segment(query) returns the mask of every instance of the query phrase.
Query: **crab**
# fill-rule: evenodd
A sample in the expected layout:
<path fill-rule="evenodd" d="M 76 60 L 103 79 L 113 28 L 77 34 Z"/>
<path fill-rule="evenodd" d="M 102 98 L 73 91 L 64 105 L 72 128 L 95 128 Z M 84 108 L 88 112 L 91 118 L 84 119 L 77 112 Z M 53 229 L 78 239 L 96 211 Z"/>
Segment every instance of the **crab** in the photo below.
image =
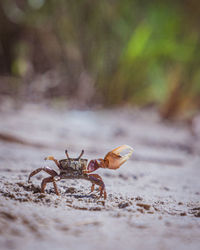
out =
<path fill-rule="evenodd" d="M 88 159 L 83 159 L 84 150 L 83 149 L 78 158 L 70 158 L 66 149 L 65 153 L 67 157 L 66 159 L 56 160 L 53 156 L 49 156 L 44 159 L 46 160 L 50 160 L 54 161 L 56 165 L 59 169 L 59 173 L 52 169 L 48 167 L 37 168 L 37 169 L 31 172 L 28 178 L 28 182 L 30 182 L 31 177 L 35 175 L 41 171 L 47 172 L 50 176 L 42 180 L 41 187 L 41 191 L 43 194 L 47 183 L 53 182 L 55 193 L 60 196 L 57 186 L 56 182 L 62 179 L 82 179 L 90 181 L 92 183 L 91 190 L 93 193 L 95 185 L 99 185 L 100 197 L 102 197 L 102 194 L 105 200 L 107 196 L 105 185 L 100 175 L 96 174 L 89 174 L 99 168 L 117 169 L 124 163 L 129 159 L 132 154 L 133 150 L 129 145 L 123 145 L 118 147 L 107 153 L 103 160 L 102 158 L 91 160 L 87 166 Z M 122 156 L 120 153 L 125 150 L 129 152 Z"/>

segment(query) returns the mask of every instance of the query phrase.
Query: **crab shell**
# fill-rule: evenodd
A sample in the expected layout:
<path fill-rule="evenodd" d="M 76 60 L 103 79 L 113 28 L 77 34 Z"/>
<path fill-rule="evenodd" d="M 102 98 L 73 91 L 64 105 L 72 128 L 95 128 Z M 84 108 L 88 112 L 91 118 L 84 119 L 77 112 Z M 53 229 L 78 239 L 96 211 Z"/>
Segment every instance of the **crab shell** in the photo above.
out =
<path fill-rule="evenodd" d="M 65 159 L 59 160 L 60 165 L 63 170 L 71 168 L 72 170 L 77 171 L 79 170 L 80 171 L 86 168 L 87 166 L 87 164 L 88 160 L 86 159 L 68 158 L 70 159 Z"/>

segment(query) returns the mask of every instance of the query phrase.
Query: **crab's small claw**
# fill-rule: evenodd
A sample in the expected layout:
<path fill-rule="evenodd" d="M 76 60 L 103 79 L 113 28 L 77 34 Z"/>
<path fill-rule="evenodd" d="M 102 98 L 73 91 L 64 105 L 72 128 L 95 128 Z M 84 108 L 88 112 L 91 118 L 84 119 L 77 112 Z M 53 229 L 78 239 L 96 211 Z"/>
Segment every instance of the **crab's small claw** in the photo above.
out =
<path fill-rule="evenodd" d="M 49 157 L 45 157 L 44 160 L 54 160 L 54 157 L 52 156 L 47 156 Z"/>
<path fill-rule="evenodd" d="M 121 146 L 120 146 L 111 151 L 106 155 L 104 159 L 104 163 L 106 166 L 106 168 L 113 169 L 117 169 L 124 163 L 129 159 L 133 152 L 133 148 L 127 145 L 123 145 Z M 122 152 L 128 150 L 128 152 L 123 155 L 121 155 Z"/>
<path fill-rule="evenodd" d="M 49 157 L 45 157 L 44 160 L 50 160 L 54 161 L 58 168 L 61 169 L 61 167 L 59 161 L 57 160 L 52 156 L 47 156 Z"/>

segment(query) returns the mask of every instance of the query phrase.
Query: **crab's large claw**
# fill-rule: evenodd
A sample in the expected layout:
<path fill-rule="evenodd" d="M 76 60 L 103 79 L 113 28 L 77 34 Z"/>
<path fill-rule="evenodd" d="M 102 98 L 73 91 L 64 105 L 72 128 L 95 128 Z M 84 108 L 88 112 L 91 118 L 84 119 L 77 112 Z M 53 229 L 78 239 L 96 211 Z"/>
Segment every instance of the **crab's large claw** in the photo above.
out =
<path fill-rule="evenodd" d="M 129 159 L 133 152 L 133 148 L 127 145 L 123 145 L 116 148 L 108 153 L 107 154 L 104 159 L 104 163 L 106 166 L 104 167 L 111 169 L 117 169 L 124 163 Z M 123 155 L 121 153 L 125 152 L 123 151 L 129 151 Z"/>
<path fill-rule="evenodd" d="M 107 154 L 104 158 L 104 159 L 91 160 L 88 165 L 87 170 L 85 170 L 85 173 L 89 173 L 94 171 L 98 169 L 98 168 L 102 168 L 117 169 L 124 163 L 129 159 L 133 152 L 133 150 L 130 146 L 126 145 L 119 146 L 121 147 L 116 148 L 108 153 Z M 120 154 L 124 151 L 129 151 L 123 155 Z"/>

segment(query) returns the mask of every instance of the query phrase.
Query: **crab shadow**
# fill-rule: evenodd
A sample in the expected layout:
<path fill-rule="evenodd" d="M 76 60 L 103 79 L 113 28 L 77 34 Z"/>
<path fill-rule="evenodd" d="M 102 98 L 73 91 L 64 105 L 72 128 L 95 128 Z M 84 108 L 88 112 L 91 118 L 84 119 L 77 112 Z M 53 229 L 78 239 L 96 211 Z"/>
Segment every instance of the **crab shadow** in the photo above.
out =
<path fill-rule="evenodd" d="M 83 198 L 90 199 L 90 198 L 93 199 L 98 200 L 99 198 L 100 197 L 94 194 L 69 194 L 66 196 L 71 197 L 72 197 L 76 199 L 85 199 Z"/>

